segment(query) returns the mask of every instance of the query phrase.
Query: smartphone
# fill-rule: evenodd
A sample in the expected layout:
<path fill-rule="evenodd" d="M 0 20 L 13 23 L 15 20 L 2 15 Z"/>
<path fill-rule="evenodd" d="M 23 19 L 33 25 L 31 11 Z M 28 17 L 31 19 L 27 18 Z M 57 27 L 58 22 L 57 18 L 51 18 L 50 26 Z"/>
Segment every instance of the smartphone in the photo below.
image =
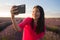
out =
<path fill-rule="evenodd" d="M 16 6 L 18 7 L 18 8 L 19 13 L 17 14 L 21 14 L 25 13 L 26 9 L 26 5 L 24 4 Z"/>

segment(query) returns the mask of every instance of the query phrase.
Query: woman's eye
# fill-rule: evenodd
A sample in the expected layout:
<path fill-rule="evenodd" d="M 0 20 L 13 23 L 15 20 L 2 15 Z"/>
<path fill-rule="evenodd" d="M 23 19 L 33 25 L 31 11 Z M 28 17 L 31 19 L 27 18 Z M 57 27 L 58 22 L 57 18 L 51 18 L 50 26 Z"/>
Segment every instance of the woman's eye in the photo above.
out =
<path fill-rule="evenodd" d="M 34 11 L 31 12 L 34 13 Z"/>

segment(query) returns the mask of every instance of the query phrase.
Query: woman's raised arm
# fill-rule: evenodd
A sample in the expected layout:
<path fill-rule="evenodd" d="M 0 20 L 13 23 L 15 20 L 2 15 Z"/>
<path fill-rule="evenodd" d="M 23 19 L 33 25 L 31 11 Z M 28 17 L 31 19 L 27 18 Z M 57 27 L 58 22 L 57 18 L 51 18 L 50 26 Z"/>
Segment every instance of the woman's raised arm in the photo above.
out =
<path fill-rule="evenodd" d="M 21 30 L 20 26 L 19 28 L 17 21 L 16 23 L 15 15 L 18 15 L 18 11 L 16 6 L 12 6 L 11 11 L 10 9 L 11 15 L 11 20 L 13 24 L 13 28 L 17 31 Z"/>

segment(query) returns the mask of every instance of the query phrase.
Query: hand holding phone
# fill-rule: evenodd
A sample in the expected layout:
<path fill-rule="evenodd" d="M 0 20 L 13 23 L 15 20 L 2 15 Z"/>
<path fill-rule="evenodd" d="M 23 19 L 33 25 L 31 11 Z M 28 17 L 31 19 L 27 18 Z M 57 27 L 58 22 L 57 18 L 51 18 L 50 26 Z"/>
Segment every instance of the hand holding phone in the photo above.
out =
<path fill-rule="evenodd" d="M 11 14 L 14 15 L 22 14 L 25 13 L 26 7 L 25 9 L 25 4 L 21 5 L 15 6 L 17 5 L 13 6 L 12 6 L 11 10 Z"/>

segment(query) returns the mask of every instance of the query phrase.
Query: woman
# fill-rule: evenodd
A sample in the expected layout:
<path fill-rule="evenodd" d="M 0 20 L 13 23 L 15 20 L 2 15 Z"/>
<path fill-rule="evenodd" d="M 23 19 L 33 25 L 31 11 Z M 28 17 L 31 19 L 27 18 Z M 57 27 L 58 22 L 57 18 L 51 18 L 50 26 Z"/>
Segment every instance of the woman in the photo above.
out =
<path fill-rule="evenodd" d="M 15 19 L 15 15 L 19 15 L 17 14 L 18 12 L 18 10 L 16 6 L 13 6 L 11 9 L 11 16 L 12 22 L 14 26 L 14 29 L 20 32 L 23 30 L 23 35 L 22 40 L 39 40 L 44 37 L 45 31 L 45 24 L 43 23 L 45 23 L 44 19 L 45 21 L 44 16 L 44 11 L 42 7 L 38 5 L 36 6 L 34 6 L 32 12 L 32 18 L 28 17 L 24 19 L 21 23 L 17 24 Z M 14 15 L 14 13 L 15 13 L 15 14 Z"/>

